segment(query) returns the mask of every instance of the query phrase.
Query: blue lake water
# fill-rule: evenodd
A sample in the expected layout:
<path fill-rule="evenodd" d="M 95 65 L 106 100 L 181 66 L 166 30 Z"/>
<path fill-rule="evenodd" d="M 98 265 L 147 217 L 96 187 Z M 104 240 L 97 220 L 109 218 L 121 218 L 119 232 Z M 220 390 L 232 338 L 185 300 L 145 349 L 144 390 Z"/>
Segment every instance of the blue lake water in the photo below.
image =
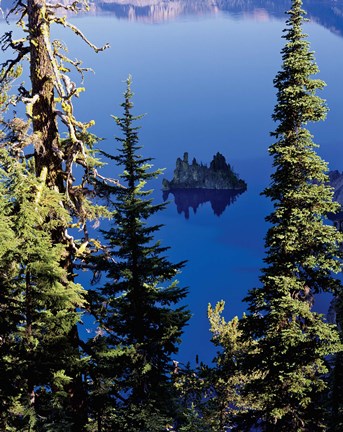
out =
<path fill-rule="evenodd" d="M 198 1 L 170 2 L 148 1 L 141 7 L 134 7 L 135 0 L 131 0 L 131 6 L 108 2 L 96 4 L 89 15 L 72 18 L 72 22 L 81 28 L 95 44 L 110 43 L 111 49 L 96 55 L 64 29 L 55 31 L 54 36 L 59 37 L 69 46 L 70 54 L 94 69 L 95 74 L 87 74 L 85 82 L 86 92 L 80 96 L 77 112 L 82 120 L 94 119 L 96 124 L 92 132 L 106 139 L 102 144 L 108 151 L 117 147 L 112 137 L 118 133 L 110 114 L 119 114 L 127 75 L 132 74 L 136 114 L 148 113 L 140 123 L 142 127 L 140 135 L 144 155 L 155 158 L 155 167 L 165 168 L 165 177 L 171 180 L 176 159 L 188 150 L 190 157 L 207 164 L 219 150 L 248 184 L 248 190 L 241 195 L 218 216 L 208 202 L 199 205 L 195 214 L 191 208 L 187 219 L 178 209 L 170 194 L 171 204 L 153 221 L 165 224 L 159 235 L 163 244 L 171 246 L 169 256 L 174 262 L 187 259 L 188 263 L 179 278 L 180 284 L 189 287 L 188 303 L 193 315 L 184 335 L 179 357 L 181 361 L 194 360 L 196 353 L 206 362 L 212 359 L 214 351 L 209 341 L 207 305 L 222 299 L 226 300 L 226 317 L 241 315 L 247 308 L 241 301 L 249 289 L 259 285 L 259 272 L 264 254 L 264 238 L 267 228 L 264 218 L 271 210 L 271 203 L 259 194 L 268 184 L 272 166 L 267 149 L 271 142 L 269 134 L 275 127 L 271 119 L 275 100 L 274 77 L 281 65 L 282 31 L 285 26 L 283 11 L 289 7 L 290 1 Z M 327 121 L 312 127 L 320 154 L 330 163 L 330 169 L 343 169 L 343 81 L 343 18 L 336 10 L 343 10 L 343 1 L 305 1 L 311 21 L 305 26 L 321 72 L 319 76 L 328 83 L 321 96 L 327 99 L 330 110 Z M 319 297 L 315 307 L 325 314 L 328 307 L 328 297 Z M 152 184 L 156 200 L 162 201 L 161 180 Z M 107 167 L 107 173 L 117 178 L 116 168 Z M 1 33 L 8 29 L 1 22 Z"/>

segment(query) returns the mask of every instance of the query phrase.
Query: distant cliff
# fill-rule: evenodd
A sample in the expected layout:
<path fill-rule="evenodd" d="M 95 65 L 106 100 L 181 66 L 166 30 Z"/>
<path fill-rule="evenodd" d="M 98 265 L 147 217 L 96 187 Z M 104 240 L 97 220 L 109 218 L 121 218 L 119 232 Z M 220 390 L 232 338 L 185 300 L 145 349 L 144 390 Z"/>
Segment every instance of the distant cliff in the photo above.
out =
<path fill-rule="evenodd" d="M 132 21 L 147 22 L 160 22 L 173 20 L 181 16 L 217 14 L 221 11 L 230 14 L 234 17 L 243 13 L 245 17 L 252 17 L 256 20 L 261 20 L 284 19 L 285 10 L 289 10 L 290 0 L 94 0 L 89 3 L 90 11 L 87 11 L 87 15 L 92 14 L 98 15 L 111 13 L 118 18 Z M 303 0 L 304 8 L 308 13 L 307 17 L 312 21 L 321 25 L 338 35 L 343 36 L 343 6 L 341 0 Z M 5 16 L 13 8 L 13 0 L 1 0 L 1 8 Z M 48 3 L 56 4 L 71 5 L 74 0 L 52 0 Z"/>
<path fill-rule="evenodd" d="M 131 21 L 149 22 L 160 22 L 173 20 L 179 16 L 216 14 L 220 11 L 230 14 L 235 17 L 239 14 L 243 13 L 246 18 L 250 16 L 257 20 L 271 20 L 275 18 L 284 20 L 285 11 L 289 9 L 290 4 L 290 0 L 95 0 L 90 3 L 91 10 L 96 14 L 103 13 L 111 13 L 120 18 L 127 19 Z M 343 36 L 343 6 L 341 0 L 303 0 L 304 8 L 308 13 L 307 17 L 312 21 L 318 23 L 336 34 Z M 1 6 L 5 13 L 11 9 L 13 0 L 1 0 Z M 52 0 L 51 3 L 71 4 L 74 0 Z"/>
<path fill-rule="evenodd" d="M 222 154 L 218 153 L 214 156 L 212 161 L 209 167 L 198 163 L 194 157 L 193 161 L 189 165 L 188 154 L 186 151 L 182 161 L 179 157 L 176 162 L 176 166 L 173 179 L 170 181 L 163 179 L 163 190 L 188 189 L 205 189 L 228 190 L 245 190 L 247 186 L 246 182 L 240 179 L 237 174 L 233 171 L 230 165 L 226 162 L 225 158 Z"/>

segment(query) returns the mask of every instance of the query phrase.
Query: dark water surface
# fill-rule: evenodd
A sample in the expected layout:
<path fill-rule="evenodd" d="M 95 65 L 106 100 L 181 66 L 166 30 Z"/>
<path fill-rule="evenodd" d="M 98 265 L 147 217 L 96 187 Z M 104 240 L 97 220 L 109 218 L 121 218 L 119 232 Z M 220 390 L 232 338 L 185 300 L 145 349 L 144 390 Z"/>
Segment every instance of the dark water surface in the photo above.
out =
<path fill-rule="evenodd" d="M 132 73 L 136 114 L 148 113 L 141 123 L 141 142 L 144 146 L 143 155 L 155 158 L 155 166 L 165 168 L 165 177 L 171 180 L 176 159 L 186 151 L 200 162 L 209 163 L 215 153 L 220 151 L 248 185 L 248 190 L 241 195 L 217 198 L 175 196 L 169 195 L 170 205 L 155 221 L 165 225 L 159 234 L 163 244 L 171 246 L 169 257 L 175 261 L 188 259 L 188 264 L 179 278 L 181 284 L 190 288 L 188 303 L 193 315 L 184 337 L 179 359 L 193 361 L 197 352 L 206 362 L 213 357 L 206 313 L 208 304 L 225 299 L 227 318 L 245 312 L 246 304 L 240 302 L 249 289 L 258 285 L 259 272 L 264 254 L 263 242 L 267 227 L 264 219 L 271 209 L 270 202 L 259 194 L 268 184 L 272 166 L 267 150 L 271 140 L 268 133 L 275 128 L 271 118 L 275 101 L 273 78 L 281 66 L 282 31 L 285 26 L 285 11 L 291 3 L 283 0 L 187 1 L 162 2 L 152 0 L 140 1 L 141 7 L 134 6 L 135 0 L 125 5 L 112 2 L 96 3 L 89 15 L 71 19 L 96 44 L 110 43 L 111 49 L 96 55 L 64 29 L 55 33 L 69 46 L 71 55 L 83 60 L 85 66 L 93 67 L 95 74 L 86 75 L 86 93 L 81 94 L 77 111 L 82 120 L 94 119 L 97 123 L 92 132 L 107 139 L 102 144 L 107 151 L 117 147 L 112 137 L 118 132 L 110 115 L 119 114 L 126 77 Z M 343 38 L 343 1 L 304 1 L 311 21 L 305 26 L 321 72 L 319 77 L 328 83 L 321 96 L 327 99 L 330 111 L 326 121 L 312 128 L 322 156 L 330 163 L 330 169 L 343 169 Z M 315 303 L 318 310 L 326 312 L 329 299 L 322 297 Z M 161 180 L 153 184 L 155 198 L 162 202 Z M 116 169 L 107 168 L 107 173 L 117 177 Z M 1 23 L 1 33 L 8 29 Z"/>

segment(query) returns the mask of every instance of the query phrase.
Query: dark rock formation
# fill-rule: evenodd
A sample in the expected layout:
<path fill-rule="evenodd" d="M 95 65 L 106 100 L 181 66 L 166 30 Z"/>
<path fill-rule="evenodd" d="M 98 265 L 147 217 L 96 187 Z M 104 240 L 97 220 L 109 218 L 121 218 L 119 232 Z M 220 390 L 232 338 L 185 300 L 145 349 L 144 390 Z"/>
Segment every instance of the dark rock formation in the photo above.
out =
<path fill-rule="evenodd" d="M 193 161 L 189 165 L 188 154 L 186 151 L 182 161 L 179 157 L 176 162 L 176 166 L 173 179 L 170 181 L 163 179 L 163 190 L 190 189 L 202 189 L 225 190 L 239 190 L 244 191 L 247 187 L 246 182 L 240 179 L 236 173 L 232 170 L 230 165 L 226 161 L 223 155 L 218 152 L 214 157 L 209 167 L 198 163 L 194 157 Z"/>

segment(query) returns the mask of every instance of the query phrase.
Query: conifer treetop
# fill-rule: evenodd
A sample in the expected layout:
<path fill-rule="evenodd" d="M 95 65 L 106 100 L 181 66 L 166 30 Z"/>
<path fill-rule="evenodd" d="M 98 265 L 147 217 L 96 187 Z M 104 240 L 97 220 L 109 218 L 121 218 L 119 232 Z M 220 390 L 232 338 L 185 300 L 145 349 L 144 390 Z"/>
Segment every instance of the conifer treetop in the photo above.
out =
<path fill-rule="evenodd" d="M 342 270 L 342 254 L 339 248 L 343 241 L 343 236 L 331 225 L 326 224 L 327 214 L 339 210 L 339 205 L 333 202 L 333 190 L 328 186 L 327 165 L 315 151 L 317 146 L 312 140 L 312 136 L 306 127 L 307 123 L 323 120 L 326 116 L 327 108 L 324 100 L 315 93 L 324 87 L 324 82 L 314 77 L 318 69 L 302 28 L 305 18 L 301 0 L 293 0 L 284 35 L 286 42 L 282 52 L 282 66 L 274 81 L 278 96 L 272 119 L 278 124 L 272 135 L 276 141 L 268 148 L 273 160 L 274 171 L 271 176 L 271 184 L 263 192 L 275 205 L 272 212 L 266 219 L 271 225 L 267 233 L 265 243 L 266 249 L 265 266 L 260 277 L 261 287 L 249 290 L 247 298 L 249 314 L 240 319 L 232 330 L 229 325 L 221 328 L 222 338 L 216 338 L 224 348 L 224 354 L 218 357 L 218 362 L 225 358 L 225 354 L 232 352 L 232 341 L 224 335 L 228 330 L 237 347 L 244 347 L 244 351 L 234 353 L 235 359 L 233 371 L 227 382 L 239 379 L 242 384 L 236 388 L 240 408 L 232 416 L 233 430 L 249 432 L 252 428 L 275 432 L 304 430 L 326 431 L 325 408 L 321 402 L 326 387 L 325 376 L 328 372 L 326 357 L 342 350 L 336 326 L 326 323 L 322 316 L 313 310 L 315 294 L 321 291 L 335 293 L 342 292 L 341 281 L 334 275 Z M 214 316 L 220 319 L 221 307 Z"/>

